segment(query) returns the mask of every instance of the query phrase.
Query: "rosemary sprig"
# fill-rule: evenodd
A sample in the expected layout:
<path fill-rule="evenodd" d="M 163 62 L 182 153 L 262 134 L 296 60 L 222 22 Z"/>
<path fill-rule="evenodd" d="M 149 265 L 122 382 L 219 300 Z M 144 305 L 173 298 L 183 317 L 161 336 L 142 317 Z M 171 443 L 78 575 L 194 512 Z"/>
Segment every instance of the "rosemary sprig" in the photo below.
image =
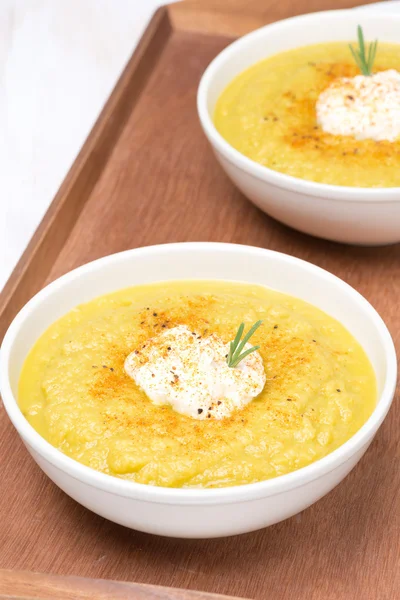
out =
<path fill-rule="evenodd" d="M 239 327 L 237 333 L 234 340 L 230 344 L 230 349 L 227 358 L 227 362 L 228 366 L 233 368 L 237 366 L 241 360 L 251 353 L 259 349 L 259 346 L 254 346 L 242 352 L 243 349 L 248 342 L 251 337 L 260 326 L 262 323 L 261 319 L 255 323 L 244 337 L 242 341 L 241 338 L 244 331 L 244 322 Z"/>
<path fill-rule="evenodd" d="M 350 43 L 349 47 L 354 58 L 362 74 L 366 76 L 372 76 L 372 67 L 375 59 L 378 43 L 378 39 L 369 44 L 368 53 L 366 49 L 362 27 L 359 24 L 357 29 L 358 37 L 358 50 L 354 49 Z"/>

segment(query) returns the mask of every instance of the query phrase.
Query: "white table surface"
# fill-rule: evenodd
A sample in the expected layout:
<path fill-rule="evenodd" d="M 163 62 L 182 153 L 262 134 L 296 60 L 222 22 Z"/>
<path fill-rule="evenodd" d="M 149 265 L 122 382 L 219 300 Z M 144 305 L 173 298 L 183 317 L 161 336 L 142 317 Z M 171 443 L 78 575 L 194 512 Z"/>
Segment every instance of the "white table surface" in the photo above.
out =
<path fill-rule="evenodd" d="M 96 119 L 155 9 L 168 0 L 0 0 L 0 291 L 43 216 Z"/>
<path fill-rule="evenodd" d="M 169 0 L 0 0 L 0 291 L 44 214 L 84 141 L 156 7 Z M 400 1 L 389 1 L 379 8 L 400 11 Z"/>

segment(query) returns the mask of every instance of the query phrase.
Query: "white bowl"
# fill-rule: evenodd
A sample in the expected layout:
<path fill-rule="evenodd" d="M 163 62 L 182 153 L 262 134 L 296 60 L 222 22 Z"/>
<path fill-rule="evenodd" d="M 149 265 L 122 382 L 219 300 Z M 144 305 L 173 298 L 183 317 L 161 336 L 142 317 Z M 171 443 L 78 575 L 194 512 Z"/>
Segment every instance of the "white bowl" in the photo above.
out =
<path fill-rule="evenodd" d="M 370 11 L 341 10 L 316 13 L 292 18 L 268 25 L 241 38 L 226 48 L 214 59 L 206 70 L 199 85 L 197 103 L 201 125 L 222 167 L 233 182 L 251 201 L 268 214 L 291 227 L 316 236 L 340 242 L 369 245 L 382 245 L 400 241 L 400 188 L 363 188 L 339 186 L 317 183 L 283 174 L 256 163 L 233 148 L 219 133 L 213 124 L 213 114 L 217 99 L 228 83 L 238 74 L 259 60 L 283 51 L 306 45 L 331 41 L 345 41 L 355 39 L 357 24 L 362 25 L 367 40 L 377 38 L 381 41 L 400 43 L 400 16 Z"/>
<path fill-rule="evenodd" d="M 1 392 L 6 411 L 30 453 L 45 473 L 67 494 L 92 511 L 114 522 L 142 531 L 174 537 L 202 538 L 233 535 L 269 526 L 302 511 L 335 487 L 357 463 L 368 447 L 389 409 L 394 393 L 396 378 L 396 355 L 391 337 L 381 318 L 364 298 L 344 282 L 316 266 L 293 257 L 267 250 L 237 245 L 206 243 L 188 243 L 156 246 L 132 250 L 106 257 L 83 266 L 58 279 L 38 293 L 18 314 L 7 331 L 1 350 L 0 372 Z M 350 440 L 326 457 L 300 470 L 264 482 L 218 489 L 169 489 L 130 482 L 98 472 L 75 461 L 53 447 L 33 429 L 21 412 L 17 403 L 17 387 L 22 365 L 32 345 L 50 324 L 80 303 L 127 286 L 165 280 L 194 279 L 234 280 L 262 284 L 301 298 L 314 304 L 342 322 L 363 345 L 375 369 L 380 399 L 371 417 Z"/>

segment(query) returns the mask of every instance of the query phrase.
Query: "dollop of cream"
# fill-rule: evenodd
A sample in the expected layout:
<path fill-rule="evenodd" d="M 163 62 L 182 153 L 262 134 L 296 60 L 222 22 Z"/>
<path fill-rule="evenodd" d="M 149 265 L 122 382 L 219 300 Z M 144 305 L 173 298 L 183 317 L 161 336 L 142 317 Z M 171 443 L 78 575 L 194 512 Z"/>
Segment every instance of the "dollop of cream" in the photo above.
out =
<path fill-rule="evenodd" d="M 158 405 L 170 405 L 178 412 L 200 420 L 209 418 L 222 419 L 231 415 L 234 410 L 244 407 L 263 390 L 266 380 L 262 358 L 257 351 L 249 354 L 234 368 L 228 367 L 226 359 L 230 346 L 215 334 L 205 337 L 183 325 L 169 329 L 150 339 L 140 348 L 130 353 L 125 362 L 125 371 L 146 394 L 151 401 Z M 246 349 L 252 346 L 247 344 Z"/>
<path fill-rule="evenodd" d="M 316 105 L 317 121 L 323 131 L 336 135 L 351 136 L 359 140 L 370 139 L 377 141 L 385 140 L 393 142 L 400 136 L 400 73 L 392 69 L 369 76 L 358 75 L 352 78 L 339 78 L 320 94 Z"/>

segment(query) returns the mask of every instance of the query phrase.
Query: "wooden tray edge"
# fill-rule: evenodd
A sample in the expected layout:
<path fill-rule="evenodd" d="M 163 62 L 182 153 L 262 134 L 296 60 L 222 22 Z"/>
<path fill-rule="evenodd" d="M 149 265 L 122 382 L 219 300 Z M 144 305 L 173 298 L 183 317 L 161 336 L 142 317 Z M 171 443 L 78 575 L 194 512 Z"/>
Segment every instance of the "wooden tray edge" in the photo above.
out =
<path fill-rule="evenodd" d="M 154 14 L 139 43 L 123 71 L 117 83 L 84 144 L 45 215 L 12 273 L 0 295 L 0 342 L 10 322 L 26 302 L 41 289 L 54 263 L 102 172 L 134 104 L 137 100 L 172 31 L 167 7 L 161 7 Z"/>
<path fill-rule="evenodd" d="M 74 576 L 63 576 L 22 571 L 0 570 L 0 600 L 10 599 L 27 600 L 37 599 L 42 600 L 69 600 L 73 598 L 77 600 L 89 599 L 94 600 L 225 600 L 246 600 L 241 598 L 210 593 L 136 583 L 87 578 Z"/>

